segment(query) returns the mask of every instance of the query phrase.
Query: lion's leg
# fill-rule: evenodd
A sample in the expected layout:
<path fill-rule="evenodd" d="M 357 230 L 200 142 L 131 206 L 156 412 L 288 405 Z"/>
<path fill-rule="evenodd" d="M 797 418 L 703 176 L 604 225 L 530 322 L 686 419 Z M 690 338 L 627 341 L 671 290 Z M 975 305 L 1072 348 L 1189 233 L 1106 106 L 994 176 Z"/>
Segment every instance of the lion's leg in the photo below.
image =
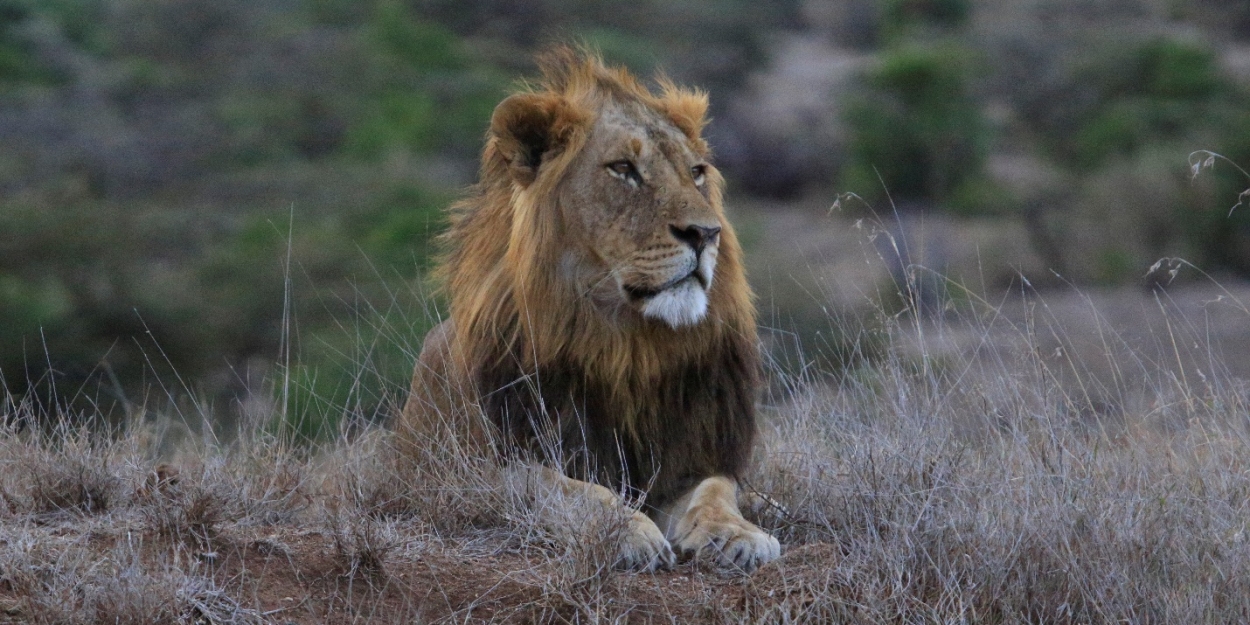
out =
<path fill-rule="evenodd" d="M 737 499 L 737 483 L 729 478 L 719 476 L 705 479 L 685 495 L 659 512 L 657 519 L 666 536 L 680 553 L 698 556 L 708 553 L 714 553 L 718 562 L 725 566 L 736 566 L 749 571 L 780 556 L 780 547 L 778 541 L 760 528 L 744 519 L 738 508 Z"/>
<path fill-rule="evenodd" d="M 625 509 L 629 515 L 628 525 L 624 535 L 618 565 L 625 568 L 647 570 L 673 567 L 676 557 L 668 541 L 655 522 L 640 511 L 627 509 L 620 496 L 603 486 L 570 478 L 546 466 L 529 463 L 519 463 L 510 470 L 511 477 L 526 480 L 527 485 L 550 489 L 555 488 L 566 497 L 583 497 L 599 502 L 610 509 Z"/>
<path fill-rule="evenodd" d="M 444 321 L 427 333 L 415 367 L 409 395 L 395 426 L 398 446 L 402 452 L 412 457 L 433 453 L 481 457 L 490 452 L 492 432 L 477 403 L 466 367 L 453 350 L 456 330 L 454 322 Z"/>

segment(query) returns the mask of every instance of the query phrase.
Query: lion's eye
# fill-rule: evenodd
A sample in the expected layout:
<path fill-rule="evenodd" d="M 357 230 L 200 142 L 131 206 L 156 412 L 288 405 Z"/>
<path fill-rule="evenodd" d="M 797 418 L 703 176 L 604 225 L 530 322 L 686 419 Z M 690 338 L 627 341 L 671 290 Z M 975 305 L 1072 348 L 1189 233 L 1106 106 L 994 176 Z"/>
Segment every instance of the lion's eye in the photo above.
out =
<path fill-rule="evenodd" d="M 691 173 L 694 183 L 698 186 L 702 186 L 705 182 L 705 178 L 707 166 L 705 165 L 696 165 L 691 168 Z"/>
<path fill-rule="evenodd" d="M 628 182 L 635 187 L 641 185 L 642 181 L 641 176 L 632 162 L 628 160 L 622 160 L 609 163 L 605 166 L 609 173 L 615 177 L 619 178 Z"/>

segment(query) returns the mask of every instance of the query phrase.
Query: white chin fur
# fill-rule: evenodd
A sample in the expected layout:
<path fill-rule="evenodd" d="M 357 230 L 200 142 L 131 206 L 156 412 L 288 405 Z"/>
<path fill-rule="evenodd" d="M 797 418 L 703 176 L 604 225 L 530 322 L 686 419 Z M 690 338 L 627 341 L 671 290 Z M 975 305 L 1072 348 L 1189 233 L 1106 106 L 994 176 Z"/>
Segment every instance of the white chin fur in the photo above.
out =
<path fill-rule="evenodd" d="M 663 321 L 675 329 L 697 323 L 706 315 L 708 302 L 706 293 L 696 280 L 688 279 L 659 293 L 646 302 L 642 310 L 643 316 Z"/>

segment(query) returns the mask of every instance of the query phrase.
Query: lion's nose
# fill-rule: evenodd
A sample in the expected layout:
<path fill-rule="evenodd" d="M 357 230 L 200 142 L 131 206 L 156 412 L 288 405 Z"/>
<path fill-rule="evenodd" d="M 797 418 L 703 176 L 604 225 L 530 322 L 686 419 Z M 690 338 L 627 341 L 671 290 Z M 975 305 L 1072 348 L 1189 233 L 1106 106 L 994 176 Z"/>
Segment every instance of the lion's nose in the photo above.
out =
<path fill-rule="evenodd" d="M 701 253 L 708 244 L 715 245 L 722 227 L 716 226 L 706 226 L 692 224 L 683 226 L 670 225 L 670 231 L 675 238 L 691 246 L 697 253 Z"/>

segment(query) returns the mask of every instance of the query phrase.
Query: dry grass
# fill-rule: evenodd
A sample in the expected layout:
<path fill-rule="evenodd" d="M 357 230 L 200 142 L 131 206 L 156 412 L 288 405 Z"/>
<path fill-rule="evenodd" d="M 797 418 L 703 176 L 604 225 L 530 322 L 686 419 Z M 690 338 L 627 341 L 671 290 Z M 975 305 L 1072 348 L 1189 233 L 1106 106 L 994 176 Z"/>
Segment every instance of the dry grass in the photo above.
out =
<path fill-rule="evenodd" d="M 196 444 L 162 459 L 160 429 L 139 423 L 111 434 L 39 413 L 18 401 L 4 401 L 2 423 L 52 423 L 0 434 L 0 623 L 727 622 L 1225 623 L 1250 621 L 1250 384 L 1225 368 L 1218 346 L 1204 339 L 1214 311 L 1194 315 L 1160 292 L 1155 317 L 1130 334 L 1116 320 L 1100 319 L 1091 338 L 1072 333 L 1043 297 L 987 304 L 969 295 L 940 318 L 885 317 L 871 331 L 888 346 L 883 359 L 832 378 L 780 378 L 787 391 L 765 409 L 765 444 L 748 484 L 778 501 L 755 516 L 783 541 L 783 558 L 748 577 L 695 561 L 655 575 L 620 572 L 612 567 L 623 519 L 590 503 L 539 491 L 453 448 L 433 443 L 408 460 L 396 460 L 384 430 L 367 430 L 316 450 L 291 447 L 255 428 L 230 444 Z M 1227 292 L 1220 303 L 1250 322 L 1246 308 Z"/>

